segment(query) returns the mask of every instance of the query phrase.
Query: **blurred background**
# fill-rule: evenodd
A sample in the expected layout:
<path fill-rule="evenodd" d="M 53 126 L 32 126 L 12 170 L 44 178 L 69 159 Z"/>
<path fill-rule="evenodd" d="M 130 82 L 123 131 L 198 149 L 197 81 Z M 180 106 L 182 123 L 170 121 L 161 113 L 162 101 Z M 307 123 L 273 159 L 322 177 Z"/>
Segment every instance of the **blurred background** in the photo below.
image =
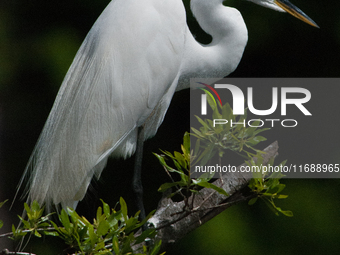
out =
<path fill-rule="evenodd" d="M 9 212 L 9 207 L 13 200 L 17 185 L 54 101 L 55 96 L 76 52 L 90 28 L 110 0 L 55 0 L 45 1 L 39 0 L 23 1 L 0 1 L 0 201 L 9 200 L 0 211 L 0 217 L 5 223 L 0 233 L 10 232 L 12 223 L 18 224 L 17 215 L 23 211 L 22 200 L 17 199 Z M 168 254 L 333 254 L 340 249 L 338 238 L 340 233 L 340 203 L 338 197 L 340 190 L 340 179 L 285 179 L 286 188 L 283 193 L 290 195 L 286 200 L 277 202 L 281 208 L 293 211 L 295 217 L 276 216 L 261 203 L 252 206 L 242 203 L 232 207 L 167 249 Z M 292 1 L 319 25 L 320 29 L 314 28 L 287 14 L 273 11 L 243 0 L 231 0 L 224 3 L 240 10 L 248 28 L 249 40 L 241 63 L 231 77 L 310 77 L 319 78 L 340 77 L 339 67 L 340 47 L 340 1 L 296 0 Z M 290 134 L 282 134 L 268 131 L 268 141 L 258 145 L 263 148 L 278 139 L 280 146 L 280 160 L 306 160 L 317 157 L 325 163 L 340 163 L 339 106 L 337 102 L 340 91 L 337 85 L 320 87 L 318 92 L 313 92 L 313 113 L 318 112 L 324 119 L 317 124 L 310 123 Z M 182 91 L 175 95 L 166 117 L 155 138 L 146 142 L 144 153 L 143 172 L 146 206 L 148 212 L 156 208 L 161 195 L 157 191 L 158 187 L 169 180 L 151 152 L 157 152 L 161 149 L 170 151 L 179 150 L 184 132 L 189 130 L 189 91 Z M 79 207 L 79 213 L 92 219 L 100 197 L 113 207 L 121 195 L 127 201 L 131 215 L 135 213 L 131 188 L 133 158 L 126 160 L 110 160 L 99 181 L 93 183 L 93 187 Z M 34 241 L 25 250 L 38 254 L 61 254 L 61 243 L 47 239 Z M 190 2 L 185 0 L 189 27 L 200 42 L 209 43 L 210 38 L 199 29 L 188 8 Z M 13 244 L 4 239 L 0 239 L 0 250 L 7 248 L 13 250 Z"/>

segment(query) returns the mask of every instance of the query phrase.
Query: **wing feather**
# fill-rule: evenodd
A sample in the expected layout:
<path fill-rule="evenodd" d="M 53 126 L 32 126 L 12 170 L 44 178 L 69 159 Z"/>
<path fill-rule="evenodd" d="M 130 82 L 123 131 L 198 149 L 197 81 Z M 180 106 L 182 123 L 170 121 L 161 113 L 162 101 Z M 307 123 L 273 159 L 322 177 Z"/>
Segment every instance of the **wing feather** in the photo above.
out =
<path fill-rule="evenodd" d="M 74 201 L 81 200 L 84 196 L 93 174 L 99 177 L 109 155 L 126 157 L 134 153 L 136 140 L 136 128 L 146 122 L 151 123 L 147 137 L 154 135 L 163 118 L 172 96 L 178 79 L 184 41 L 185 14 L 171 11 L 175 3 L 171 0 L 162 1 L 156 0 L 135 1 L 131 0 L 115 0 L 110 3 L 98 19 L 83 42 L 61 86 L 49 116 L 26 169 L 26 174 L 30 172 L 28 192 L 28 201 L 36 200 L 40 203 L 70 205 Z"/>

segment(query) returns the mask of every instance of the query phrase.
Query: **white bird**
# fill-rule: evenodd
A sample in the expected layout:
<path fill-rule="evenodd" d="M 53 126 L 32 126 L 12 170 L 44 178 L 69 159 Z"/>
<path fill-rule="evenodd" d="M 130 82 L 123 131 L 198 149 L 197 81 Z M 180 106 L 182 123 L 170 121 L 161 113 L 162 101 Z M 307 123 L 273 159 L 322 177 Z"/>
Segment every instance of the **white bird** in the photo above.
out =
<path fill-rule="evenodd" d="M 141 142 L 155 135 L 162 122 L 175 91 L 189 87 L 189 77 L 223 77 L 233 72 L 240 62 L 248 38 L 246 26 L 238 10 L 222 5 L 223 0 L 191 0 L 191 9 L 199 24 L 213 39 L 209 45 L 202 45 L 194 39 L 186 23 L 186 13 L 181 0 L 112 0 L 97 20 L 89 32 L 77 53 L 65 77 L 42 132 L 31 156 L 20 184 L 28 177 L 27 193 L 29 203 L 36 199 L 40 204 L 70 206 L 75 208 L 77 202 L 83 199 L 93 176 L 99 178 L 110 156 L 127 158 L 135 152 L 137 142 L 138 130 L 141 126 Z M 286 0 L 249 0 L 277 11 L 286 11 L 312 25 L 317 26 L 309 17 Z"/>

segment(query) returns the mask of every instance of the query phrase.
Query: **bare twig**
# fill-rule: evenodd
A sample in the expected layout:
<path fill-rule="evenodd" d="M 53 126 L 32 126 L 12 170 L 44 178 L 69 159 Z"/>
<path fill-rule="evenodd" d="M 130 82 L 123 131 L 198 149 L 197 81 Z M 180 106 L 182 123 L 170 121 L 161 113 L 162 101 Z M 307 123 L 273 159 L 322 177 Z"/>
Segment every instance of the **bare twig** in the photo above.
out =
<path fill-rule="evenodd" d="M 41 228 L 35 229 L 37 231 L 42 231 L 55 230 L 55 228 L 53 227 L 49 227 L 45 228 Z M 11 236 L 13 236 L 13 232 L 9 232 L 9 233 L 0 234 L 0 238 Z M 23 233 L 29 233 L 33 231 L 29 229 L 25 230 L 20 231 Z"/>
<path fill-rule="evenodd" d="M 20 252 L 12 252 L 7 249 L 4 249 L 0 254 L 1 255 L 6 255 L 10 254 L 17 255 L 36 255 L 32 253 Z"/>

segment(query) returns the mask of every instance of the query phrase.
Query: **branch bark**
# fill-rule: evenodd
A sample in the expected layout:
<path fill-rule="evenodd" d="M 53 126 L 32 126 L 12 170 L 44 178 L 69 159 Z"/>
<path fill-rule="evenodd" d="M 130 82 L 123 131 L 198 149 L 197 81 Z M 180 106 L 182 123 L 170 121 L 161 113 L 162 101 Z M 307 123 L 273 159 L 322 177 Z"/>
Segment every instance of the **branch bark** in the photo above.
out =
<path fill-rule="evenodd" d="M 174 202 L 169 198 L 163 196 L 154 215 L 148 222 L 150 226 L 158 229 L 157 240 L 161 239 L 163 248 L 169 243 L 173 243 L 211 219 L 237 202 L 248 200 L 250 197 L 244 195 L 244 189 L 252 177 L 252 173 L 242 173 L 238 171 L 244 164 L 237 167 L 237 172 L 225 174 L 221 178 L 212 183 L 224 189 L 229 195 L 228 197 L 220 194 L 210 189 L 205 188 L 200 190 L 199 194 L 192 195 L 189 199 L 189 204 L 193 204 L 192 211 L 184 210 L 185 206 L 184 201 L 178 202 Z M 263 150 L 267 153 L 264 156 L 263 164 L 267 163 L 269 159 L 278 155 L 278 142 L 275 142 Z"/>

